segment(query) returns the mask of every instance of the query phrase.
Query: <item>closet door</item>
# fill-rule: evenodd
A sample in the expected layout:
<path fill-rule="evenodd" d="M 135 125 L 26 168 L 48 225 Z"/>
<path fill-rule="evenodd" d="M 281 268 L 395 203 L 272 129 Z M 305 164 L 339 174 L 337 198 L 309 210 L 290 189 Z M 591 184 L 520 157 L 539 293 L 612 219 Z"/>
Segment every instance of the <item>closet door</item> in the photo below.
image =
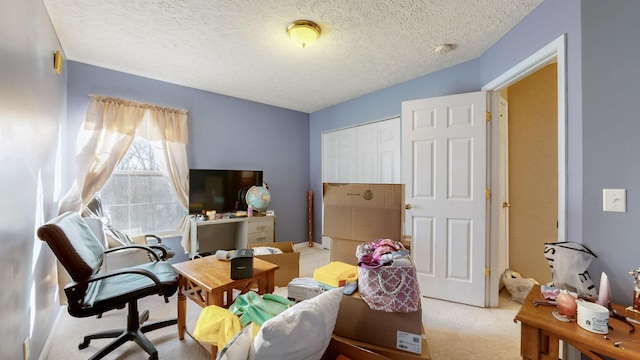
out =
<path fill-rule="evenodd" d="M 379 178 L 378 169 L 378 123 L 371 123 L 371 124 L 356 126 L 357 140 L 357 145 L 356 149 L 357 153 L 357 166 L 358 170 L 357 175 L 357 182 L 362 183 L 378 183 Z"/>
<path fill-rule="evenodd" d="M 400 184 L 402 180 L 401 177 L 401 121 L 399 117 L 377 123 L 378 127 L 377 132 L 377 144 L 378 142 L 377 153 L 378 183 L 392 184 Z"/>
<path fill-rule="evenodd" d="M 401 125 L 400 118 L 389 119 L 364 125 L 357 126 L 357 158 L 358 174 L 357 181 L 361 183 L 401 183 L 401 163 L 400 159 L 401 143 Z"/>
<path fill-rule="evenodd" d="M 401 183 L 401 122 L 399 117 L 386 120 L 329 132 L 323 134 L 323 182 L 362 183 Z"/>
<path fill-rule="evenodd" d="M 334 131 L 324 133 L 322 139 L 322 182 L 353 183 L 401 183 L 401 122 L 399 117 L 387 120 Z M 322 242 L 324 248 L 330 248 L 329 238 L 323 237 Z"/>
<path fill-rule="evenodd" d="M 322 158 L 323 164 L 323 169 L 322 174 L 323 182 L 338 182 L 339 176 L 340 151 L 339 142 L 339 133 L 337 132 L 330 132 L 323 134 L 323 154 Z"/>
<path fill-rule="evenodd" d="M 356 152 L 356 128 L 349 128 L 347 129 L 330 132 L 323 134 L 323 182 L 334 182 L 349 183 L 357 181 Z"/>
<path fill-rule="evenodd" d="M 324 133 L 322 138 L 323 154 L 322 159 L 323 169 L 322 176 L 323 182 L 348 183 L 357 182 L 357 168 L 356 164 L 357 160 L 356 147 L 356 127 Z M 322 237 L 322 244 L 324 248 L 330 249 L 330 239 L 326 237 Z"/>

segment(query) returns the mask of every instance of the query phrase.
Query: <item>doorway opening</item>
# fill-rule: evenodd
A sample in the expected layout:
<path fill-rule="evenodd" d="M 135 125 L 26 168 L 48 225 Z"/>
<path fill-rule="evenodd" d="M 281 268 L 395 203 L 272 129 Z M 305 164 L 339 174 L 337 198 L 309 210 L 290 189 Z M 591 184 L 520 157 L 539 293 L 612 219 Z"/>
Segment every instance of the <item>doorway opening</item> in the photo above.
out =
<path fill-rule="evenodd" d="M 500 95 L 505 90 L 541 70 L 555 70 L 557 87 L 557 133 L 557 153 L 557 185 L 556 189 L 557 207 L 556 239 L 543 238 L 536 240 L 545 242 L 562 241 L 566 238 L 566 86 L 565 34 L 558 38 L 500 76 L 482 88 L 490 94 L 488 106 L 492 115 L 492 123 L 488 135 L 490 142 L 488 149 L 489 167 L 487 182 L 493 191 L 489 212 L 487 252 L 490 271 L 490 277 L 486 284 L 487 304 L 492 307 L 498 307 L 500 279 L 504 271 L 509 265 L 509 241 L 505 234 L 505 214 L 509 214 L 511 202 L 509 198 L 503 199 L 498 196 L 506 186 L 500 170 L 504 173 L 505 146 L 500 146 L 501 142 L 500 109 Z M 534 152 L 542 149 L 537 149 L 530 144 L 529 152 Z M 539 254 L 543 260 L 543 251 L 540 247 Z M 544 161 L 543 157 L 533 157 L 539 161 Z M 526 196 L 520 196 L 520 201 L 526 201 Z M 522 219 L 532 215 L 524 215 L 520 214 Z M 519 185 L 526 184 L 526 178 Z M 520 204 L 523 209 L 528 204 Z M 538 244 L 526 244 L 534 247 Z"/>

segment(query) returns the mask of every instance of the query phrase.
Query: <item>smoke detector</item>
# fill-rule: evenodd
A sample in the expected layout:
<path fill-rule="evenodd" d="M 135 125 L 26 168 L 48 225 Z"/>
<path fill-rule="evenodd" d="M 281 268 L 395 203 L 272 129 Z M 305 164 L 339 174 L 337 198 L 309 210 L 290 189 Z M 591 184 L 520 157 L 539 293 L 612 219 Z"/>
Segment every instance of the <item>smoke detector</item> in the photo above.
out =
<path fill-rule="evenodd" d="M 445 54 L 449 52 L 453 49 L 453 45 L 451 44 L 439 44 L 434 48 L 434 52 L 437 54 L 441 55 Z"/>

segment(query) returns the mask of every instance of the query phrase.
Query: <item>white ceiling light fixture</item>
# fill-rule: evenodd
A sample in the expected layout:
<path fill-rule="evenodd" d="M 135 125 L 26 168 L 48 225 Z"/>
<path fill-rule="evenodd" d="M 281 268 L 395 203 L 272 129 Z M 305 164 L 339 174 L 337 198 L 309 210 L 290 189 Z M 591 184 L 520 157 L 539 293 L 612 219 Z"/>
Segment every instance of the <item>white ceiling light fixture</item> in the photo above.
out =
<path fill-rule="evenodd" d="M 437 54 L 442 55 L 447 53 L 454 49 L 452 44 L 439 44 L 434 48 L 434 52 Z"/>
<path fill-rule="evenodd" d="M 289 24 L 287 28 L 287 32 L 291 40 L 298 46 L 304 48 L 311 46 L 317 39 L 321 33 L 320 28 L 317 24 L 311 21 L 307 20 L 297 20 Z"/>

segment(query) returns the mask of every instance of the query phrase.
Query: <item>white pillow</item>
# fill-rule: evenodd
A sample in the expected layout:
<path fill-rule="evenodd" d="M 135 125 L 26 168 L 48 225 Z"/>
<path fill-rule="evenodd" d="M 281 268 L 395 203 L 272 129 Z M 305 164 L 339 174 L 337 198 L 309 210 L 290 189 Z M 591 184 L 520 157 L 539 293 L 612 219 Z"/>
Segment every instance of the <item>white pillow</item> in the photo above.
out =
<path fill-rule="evenodd" d="M 252 328 L 254 323 L 250 323 L 243 328 L 240 332 L 227 343 L 225 347 L 219 350 L 217 354 L 216 360 L 248 360 L 249 352 L 251 346 L 253 333 Z"/>
<path fill-rule="evenodd" d="M 321 358 L 329 344 L 335 325 L 340 302 L 342 298 L 342 287 L 325 292 L 313 298 L 300 302 L 264 323 L 254 340 L 249 353 L 249 360 L 294 360 L 303 359 L 312 360 Z"/>

